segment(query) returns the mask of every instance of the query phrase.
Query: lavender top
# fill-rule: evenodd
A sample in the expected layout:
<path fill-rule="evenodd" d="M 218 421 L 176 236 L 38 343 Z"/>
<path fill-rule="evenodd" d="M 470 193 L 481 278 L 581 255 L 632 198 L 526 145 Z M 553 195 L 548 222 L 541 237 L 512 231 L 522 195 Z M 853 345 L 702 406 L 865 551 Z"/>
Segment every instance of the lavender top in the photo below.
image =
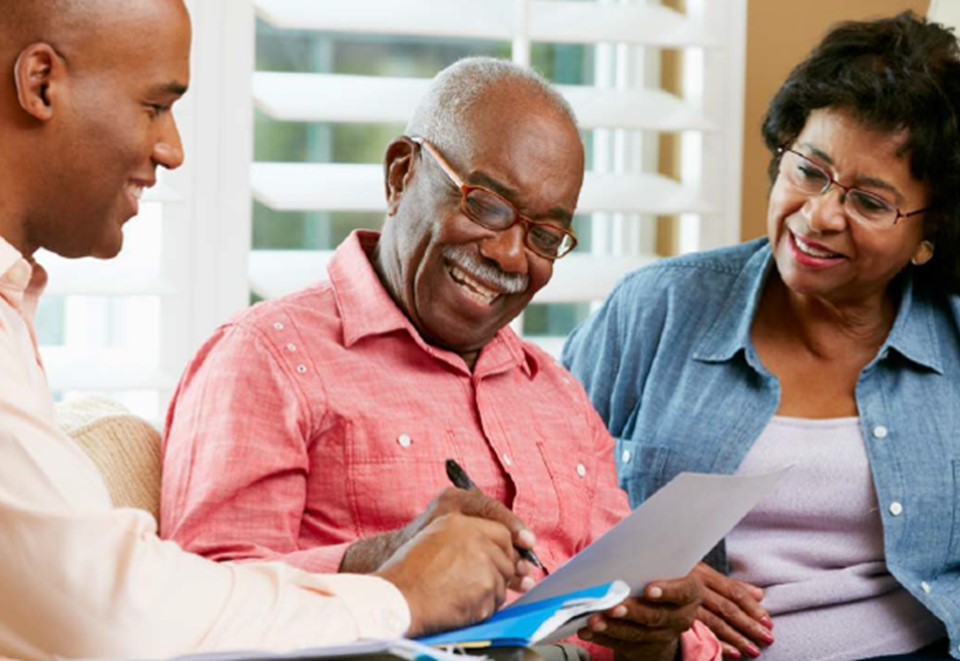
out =
<path fill-rule="evenodd" d="M 738 473 L 754 473 L 794 463 L 775 493 L 760 504 L 726 538 L 732 576 L 765 588 L 763 604 L 773 617 L 776 642 L 761 654 L 764 661 L 807 659 L 842 660 L 908 652 L 946 635 L 943 625 L 888 573 L 883 552 L 883 532 L 870 469 L 857 417 L 813 420 L 774 416 L 740 465 Z"/>

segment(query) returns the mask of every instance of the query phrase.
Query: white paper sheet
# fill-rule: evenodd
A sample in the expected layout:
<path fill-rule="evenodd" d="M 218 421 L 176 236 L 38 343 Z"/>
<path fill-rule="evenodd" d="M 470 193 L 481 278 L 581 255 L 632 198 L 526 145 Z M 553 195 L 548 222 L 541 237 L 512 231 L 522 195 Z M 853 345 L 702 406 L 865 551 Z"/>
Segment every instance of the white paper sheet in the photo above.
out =
<path fill-rule="evenodd" d="M 680 474 L 592 544 L 572 558 L 514 603 L 521 604 L 616 580 L 622 580 L 630 586 L 632 595 L 638 595 L 650 581 L 684 576 L 763 498 L 771 492 L 790 466 L 773 472 L 742 476 L 689 473 Z"/>
<path fill-rule="evenodd" d="M 168 661 L 311 661 L 327 659 L 355 659 L 359 661 L 381 661 L 407 659 L 411 661 L 462 661 L 466 659 L 473 661 L 490 661 L 486 656 L 474 655 L 466 657 L 436 648 L 427 646 L 410 639 L 390 639 L 388 640 L 362 640 L 352 643 L 334 646 L 301 649 L 283 653 L 277 653 L 262 651 L 242 651 L 189 654 L 172 658 Z"/>

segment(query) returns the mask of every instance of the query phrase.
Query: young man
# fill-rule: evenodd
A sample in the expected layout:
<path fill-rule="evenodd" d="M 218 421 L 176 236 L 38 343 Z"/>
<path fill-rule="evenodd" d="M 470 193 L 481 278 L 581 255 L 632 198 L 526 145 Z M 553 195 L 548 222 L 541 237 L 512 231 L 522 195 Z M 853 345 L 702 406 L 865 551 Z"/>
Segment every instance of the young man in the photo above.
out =
<path fill-rule="evenodd" d="M 489 613 L 504 599 L 506 583 L 518 584 L 523 572 L 508 529 L 493 521 L 454 514 L 436 520 L 368 576 L 308 574 L 280 564 L 217 564 L 188 553 L 156 536 L 156 521 L 143 511 L 114 508 L 92 462 L 57 428 L 32 325 L 36 303 L 47 277 L 32 255 L 41 247 L 68 257 L 116 255 L 122 244 L 122 225 L 137 213 L 140 193 L 154 183 L 156 167 L 176 168 L 184 157 L 171 109 L 189 85 L 190 22 L 182 0 L 0 0 L 0 267 L 0 655 L 24 660 L 60 657 L 159 657 L 196 651 L 261 648 L 277 649 L 347 642 L 362 637 L 392 637 L 465 624 Z"/>

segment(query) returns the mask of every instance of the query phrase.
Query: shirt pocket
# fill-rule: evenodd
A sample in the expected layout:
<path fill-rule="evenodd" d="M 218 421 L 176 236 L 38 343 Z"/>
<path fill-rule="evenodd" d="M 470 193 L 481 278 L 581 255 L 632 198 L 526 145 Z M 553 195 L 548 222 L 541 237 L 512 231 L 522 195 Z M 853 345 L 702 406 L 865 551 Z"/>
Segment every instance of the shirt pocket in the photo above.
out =
<path fill-rule="evenodd" d="M 556 443 L 547 442 L 550 437 L 538 430 L 536 444 L 553 486 L 557 502 L 555 526 L 574 542 L 574 548 L 581 548 L 590 537 L 590 516 L 596 493 L 597 461 L 589 452 L 581 450 L 575 446 L 566 447 L 562 451 L 558 451 Z"/>
<path fill-rule="evenodd" d="M 450 486 L 445 473 L 445 459 L 459 456 L 454 433 L 449 429 L 419 425 L 388 425 L 381 422 L 372 425 L 350 424 L 346 452 L 347 490 L 351 508 L 361 536 L 373 535 L 402 527 L 421 513 L 440 491 Z"/>
<path fill-rule="evenodd" d="M 954 459 L 951 462 L 953 482 L 952 501 L 952 519 L 949 545 L 945 565 L 947 567 L 960 567 L 960 460 Z"/>

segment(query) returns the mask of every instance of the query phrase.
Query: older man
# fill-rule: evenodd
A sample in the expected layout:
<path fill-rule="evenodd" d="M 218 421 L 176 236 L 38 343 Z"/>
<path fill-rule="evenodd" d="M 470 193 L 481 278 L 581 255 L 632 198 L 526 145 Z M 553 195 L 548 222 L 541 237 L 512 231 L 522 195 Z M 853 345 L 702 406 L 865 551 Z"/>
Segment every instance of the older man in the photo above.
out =
<path fill-rule="evenodd" d="M 156 536 L 156 521 L 144 511 L 112 508 L 106 489 L 91 461 L 57 428 L 33 329 L 33 313 L 47 277 L 32 255 L 41 247 L 68 257 L 113 257 L 122 246 L 122 225 L 137 212 L 140 192 L 154 183 L 156 167 L 176 168 L 184 159 L 171 108 L 188 87 L 190 24 L 182 0 L 0 0 L 0 249 L 0 622 L 0 655 L 26 660 L 60 657 L 146 658 L 208 650 L 292 647 L 347 642 L 360 637 L 387 637 L 468 623 L 493 609 L 505 597 L 504 583 L 517 580 L 516 557 L 509 530 L 499 523 L 461 515 L 436 520 L 371 576 L 317 576 L 274 563 L 218 564 L 187 553 Z"/>
<path fill-rule="evenodd" d="M 627 513 L 626 498 L 615 485 L 611 439 L 578 384 L 545 353 L 519 340 L 507 325 L 550 279 L 554 263 L 576 243 L 569 229 L 583 178 L 584 153 L 574 119 L 564 100 L 539 76 L 506 62 L 481 58 L 462 61 L 439 74 L 404 135 L 388 145 L 385 162 L 387 217 L 382 233 L 357 232 L 338 249 L 329 267 L 329 280 L 287 297 L 256 306 L 217 330 L 185 372 L 167 420 L 161 531 L 187 548 L 215 559 L 270 558 L 313 570 L 366 571 L 440 513 L 454 511 L 493 518 L 511 527 L 517 544 L 532 545 L 547 568 L 556 568 Z M 691 625 L 702 587 L 690 577 L 650 585 L 646 599 L 632 599 L 593 622 L 580 636 L 629 656 L 673 659 L 680 633 Z M 485 494 L 445 489 L 444 459 L 458 459 Z M 712 640 L 705 646 L 698 630 L 687 637 L 684 652 L 689 658 L 710 658 L 718 648 Z"/>

